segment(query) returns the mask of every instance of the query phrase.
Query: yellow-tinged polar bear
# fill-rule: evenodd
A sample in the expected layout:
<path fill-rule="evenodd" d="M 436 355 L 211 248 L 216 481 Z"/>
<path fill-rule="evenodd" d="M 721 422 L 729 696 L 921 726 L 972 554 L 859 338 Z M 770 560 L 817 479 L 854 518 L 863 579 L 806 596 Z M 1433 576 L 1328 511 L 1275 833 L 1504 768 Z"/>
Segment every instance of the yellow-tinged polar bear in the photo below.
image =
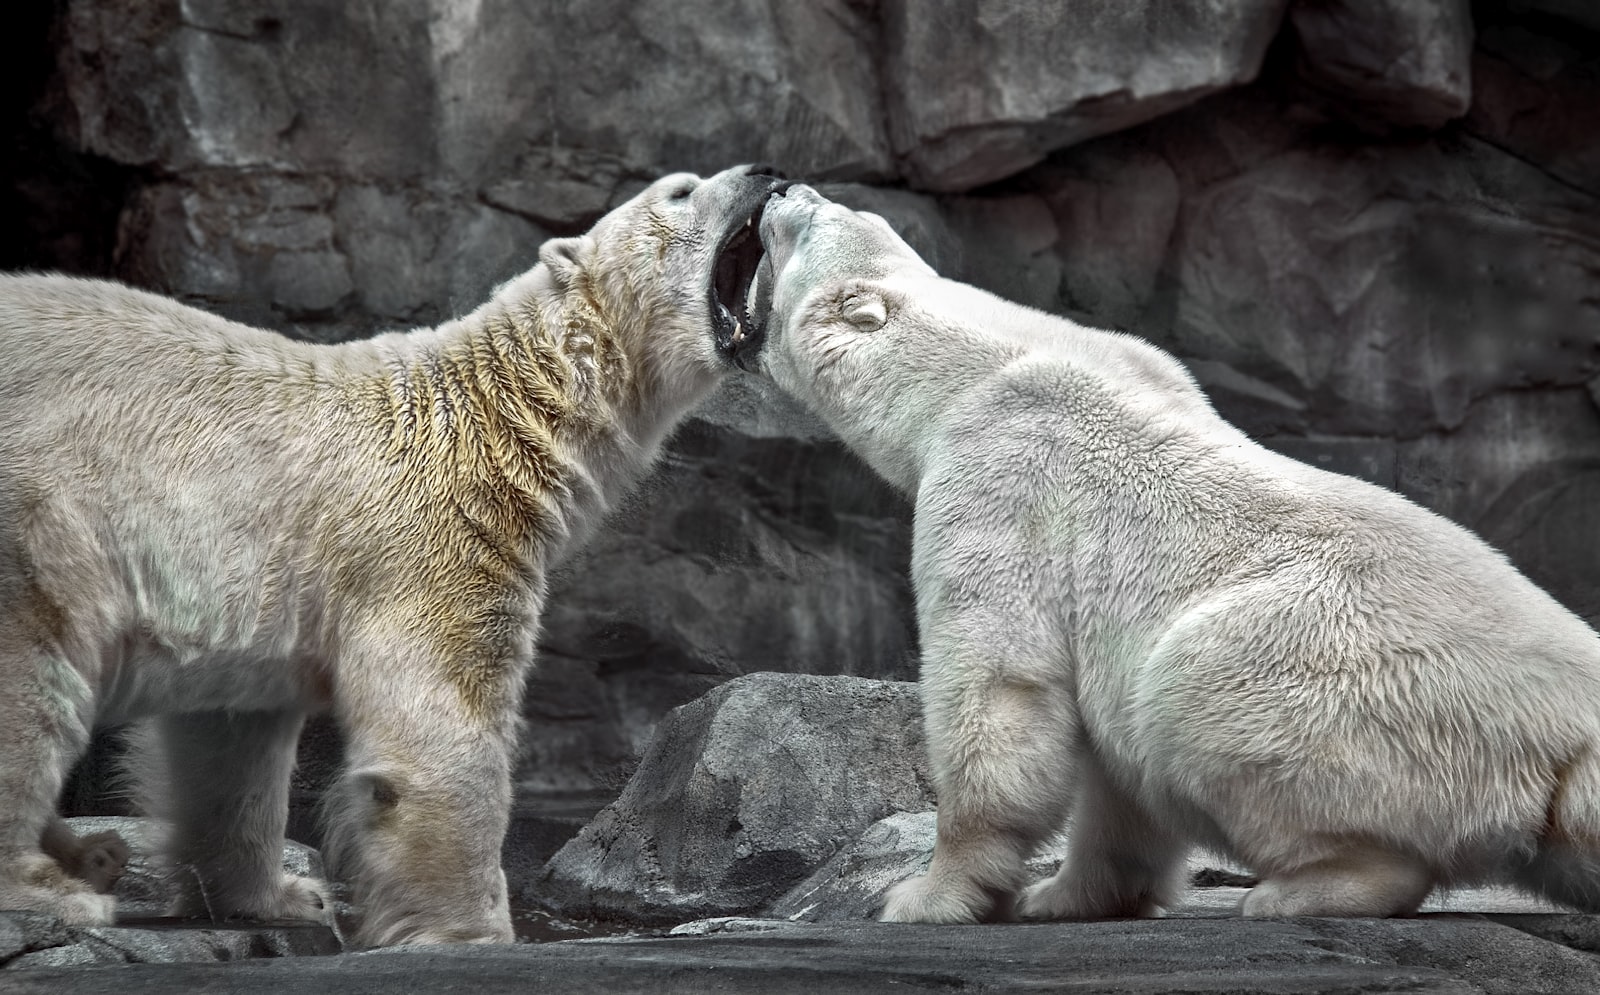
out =
<path fill-rule="evenodd" d="M 297 736 L 305 713 L 330 709 L 345 732 L 348 772 L 334 811 L 330 849 L 354 879 L 362 945 L 512 939 L 501 856 L 520 703 L 548 573 L 650 463 L 668 429 L 720 379 L 725 367 L 712 344 L 743 333 L 744 293 L 761 251 L 751 228 L 776 180 L 744 167 L 711 178 L 669 175 L 599 221 L 586 236 L 545 242 L 537 265 L 467 317 L 437 327 L 335 346 L 303 344 L 110 283 L 52 277 L 0 276 L 0 682 L 0 908 L 41 910 L 78 924 L 110 921 L 113 900 L 71 871 L 126 856 L 118 840 L 75 840 L 52 812 L 63 779 L 96 725 L 151 720 L 138 771 L 152 811 L 172 824 L 165 854 L 181 892 L 180 915 L 322 918 L 320 885 L 283 874 L 280 857 Z"/>
<path fill-rule="evenodd" d="M 1196 843 L 1227 853 L 1262 876 L 1242 904 L 1246 916 L 1410 914 L 1436 886 L 1505 881 L 1570 906 L 1600 910 L 1600 638 L 1475 536 L 1388 491 L 1271 453 L 1222 421 L 1176 360 L 1133 337 L 1088 329 L 936 276 L 878 217 L 849 211 L 798 185 L 773 198 L 759 226 L 768 254 L 754 282 L 751 328 L 723 351 L 813 408 L 878 471 L 915 498 L 913 569 L 923 653 L 921 686 L 939 803 L 937 845 L 928 873 L 897 885 L 887 897 L 884 920 L 966 922 L 992 917 L 1076 918 L 1148 915 L 1174 900 L 1185 850 Z M 1024 859 L 1071 816 L 1071 851 L 1059 874 L 1020 895 Z"/>

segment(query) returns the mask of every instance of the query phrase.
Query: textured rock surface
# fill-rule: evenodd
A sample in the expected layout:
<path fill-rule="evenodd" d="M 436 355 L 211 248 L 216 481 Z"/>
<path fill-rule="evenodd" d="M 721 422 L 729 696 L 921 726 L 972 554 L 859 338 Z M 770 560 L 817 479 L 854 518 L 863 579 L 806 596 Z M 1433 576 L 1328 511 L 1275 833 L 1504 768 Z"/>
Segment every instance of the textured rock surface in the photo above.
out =
<path fill-rule="evenodd" d="M 565 913 L 654 922 L 745 912 L 762 907 L 882 816 L 897 810 L 925 808 L 930 804 L 921 743 L 920 710 L 914 685 L 858 679 L 754 674 L 731 681 L 696 702 L 678 709 L 660 727 L 633 779 L 620 797 L 552 858 L 536 886 L 523 889 L 523 897 L 554 903 Z"/>
<path fill-rule="evenodd" d="M 93 927 L 69 927 L 28 913 L 0 911 L 0 973 L 0 991 L 28 990 L 33 972 L 64 968 L 103 967 L 128 964 L 186 964 L 241 961 L 259 958 L 315 957 L 338 954 L 343 948 L 333 929 L 313 924 L 252 924 L 202 925 L 180 920 L 143 921 L 128 925 Z M 75 982 L 59 990 L 79 990 Z M 15 935 L 17 943 L 6 942 Z"/>
<path fill-rule="evenodd" d="M 191 0 L 128 11 L 122 4 L 78 0 L 69 6 L 61 65 L 82 147 L 120 161 L 178 168 L 298 170 L 387 180 L 462 183 L 551 220 L 575 221 L 562 180 L 605 193 L 601 207 L 625 180 L 679 166 L 709 170 L 732 161 L 781 160 L 808 171 L 871 177 L 885 173 L 889 159 L 872 93 L 874 31 L 867 11 L 841 0 L 796 6 L 769 0 L 711 0 L 701 3 L 516 4 L 502 0 L 444 6 L 418 0 L 375 6 Z M 502 186 L 508 180 L 531 177 L 524 186 Z"/>
<path fill-rule="evenodd" d="M 1471 101 L 1470 58 L 1474 33 L 1470 0 L 1315 0 L 1294 4 L 1288 12 L 1303 51 L 1302 71 L 1309 80 L 1335 93 L 1364 123 L 1434 128 L 1465 113 Z"/>
<path fill-rule="evenodd" d="M 936 812 L 896 812 L 872 824 L 868 829 L 767 907 L 766 914 L 776 918 L 799 921 L 861 920 L 876 918 L 889 888 L 912 874 L 924 870 L 933 852 Z"/>
<path fill-rule="evenodd" d="M 896 152 L 903 156 L 912 181 L 930 190 L 964 190 L 1008 176 L 1038 162 L 1048 151 L 1136 124 L 1254 77 L 1284 9 L 1283 0 L 1182 0 L 1131 0 L 1117 3 L 1021 4 L 992 0 L 883 0 L 889 122 Z M 951 60 L 952 47 L 959 47 L 964 57 Z"/>

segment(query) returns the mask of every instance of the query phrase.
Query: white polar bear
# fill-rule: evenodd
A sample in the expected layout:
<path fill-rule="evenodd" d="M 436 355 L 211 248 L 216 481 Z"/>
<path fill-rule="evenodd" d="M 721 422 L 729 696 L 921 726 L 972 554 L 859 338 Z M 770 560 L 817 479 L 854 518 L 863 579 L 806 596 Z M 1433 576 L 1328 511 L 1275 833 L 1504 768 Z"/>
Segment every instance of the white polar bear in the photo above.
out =
<path fill-rule="evenodd" d="M 587 236 L 545 242 L 537 265 L 468 316 L 441 326 L 334 346 L 303 344 L 110 283 L 41 276 L 0 276 L 0 720 L 0 908 L 39 910 L 76 923 L 106 923 L 121 841 L 77 840 L 53 815 L 61 782 L 96 725 L 148 720 L 135 769 L 151 810 L 172 824 L 165 854 L 181 892 L 180 915 L 323 918 L 321 886 L 283 874 L 280 859 L 297 738 L 306 712 L 331 710 L 345 731 L 348 770 L 330 829 L 330 856 L 353 876 L 363 945 L 512 939 L 500 849 L 507 824 L 520 698 L 549 572 L 651 463 L 665 434 L 726 372 L 713 344 L 742 332 L 744 293 L 761 252 L 751 227 L 776 179 L 741 167 L 703 181 L 684 173 L 662 179 L 598 222 Z"/>
<path fill-rule="evenodd" d="M 768 254 L 754 284 L 751 333 L 723 351 L 811 407 L 874 468 L 915 499 L 913 558 L 927 735 L 939 800 L 937 845 L 928 873 L 893 888 L 883 919 L 956 923 L 1021 915 L 1049 919 L 1150 915 L 1175 899 L 1185 850 L 1197 843 L 1232 856 L 1262 877 L 1241 908 L 1245 915 L 1387 916 L 1412 913 L 1435 887 L 1502 881 L 1581 909 L 1600 910 L 1600 637 L 1472 534 L 1388 491 L 1271 453 L 1222 420 L 1175 359 L 1132 336 L 1092 330 L 939 277 L 877 217 L 844 209 L 797 185 L 772 199 L 759 226 Z M 1071 816 L 1070 854 L 1056 876 L 1020 893 L 1024 859 Z"/>

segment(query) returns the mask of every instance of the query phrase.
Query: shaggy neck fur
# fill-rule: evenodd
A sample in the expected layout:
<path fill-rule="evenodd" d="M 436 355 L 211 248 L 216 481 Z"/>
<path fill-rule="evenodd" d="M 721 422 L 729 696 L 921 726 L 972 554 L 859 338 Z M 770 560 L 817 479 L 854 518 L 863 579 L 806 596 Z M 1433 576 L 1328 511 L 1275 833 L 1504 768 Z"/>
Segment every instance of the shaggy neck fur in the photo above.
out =
<path fill-rule="evenodd" d="M 529 559 L 540 544 L 553 553 L 569 548 L 649 466 L 669 425 L 709 389 L 713 378 L 706 374 L 675 397 L 667 396 L 642 347 L 649 339 L 648 319 L 641 317 L 626 335 L 604 319 L 592 296 L 559 292 L 542 266 L 507 285 L 473 314 L 434 329 L 376 337 L 368 343 L 382 371 L 363 376 L 370 415 L 386 430 L 389 455 L 419 468 L 439 497 L 455 502 L 463 515 L 510 559 Z"/>

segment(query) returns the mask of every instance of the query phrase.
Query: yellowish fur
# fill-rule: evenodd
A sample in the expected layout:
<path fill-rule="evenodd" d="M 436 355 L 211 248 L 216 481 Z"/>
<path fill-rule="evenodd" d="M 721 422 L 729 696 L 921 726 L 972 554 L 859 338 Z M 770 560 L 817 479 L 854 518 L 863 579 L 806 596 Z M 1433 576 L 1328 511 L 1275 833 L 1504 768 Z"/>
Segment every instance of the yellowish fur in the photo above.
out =
<path fill-rule="evenodd" d="M 73 855 L 51 828 L 59 784 L 96 724 L 141 723 L 135 770 L 147 808 L 171 826 L 164 846 L 183 913 L 277 918 L 325 916 L 320 884 L 284 876 L 278 862 L 296 740 L 305 713 L 330 709 L 346 732 L 348 777 L 330 807 L 329 855 L 355 882 L 363 944 L 508 940 L 512 936 L 499 851 L 506 824 L 522 683 L 531 660 L 547 574 L 648 468 L 666 433 L 723 375 L 710 340 L 710 279 L 718 250 L 764 201 L 772 179 L 737 168 L 708 179 L 668 176 L 601 220 L 587 236 L 546 242 L 537 267 L 504 285 L 474 313 L 436 327 L 335 346 L 303 344 L 110 283 L 43 276 L 0 276 L 0 598 L 0 872 L 0 907 L 31 908 L 82 922 L 106 921 L 110 901 L 41 868 Z"/>

